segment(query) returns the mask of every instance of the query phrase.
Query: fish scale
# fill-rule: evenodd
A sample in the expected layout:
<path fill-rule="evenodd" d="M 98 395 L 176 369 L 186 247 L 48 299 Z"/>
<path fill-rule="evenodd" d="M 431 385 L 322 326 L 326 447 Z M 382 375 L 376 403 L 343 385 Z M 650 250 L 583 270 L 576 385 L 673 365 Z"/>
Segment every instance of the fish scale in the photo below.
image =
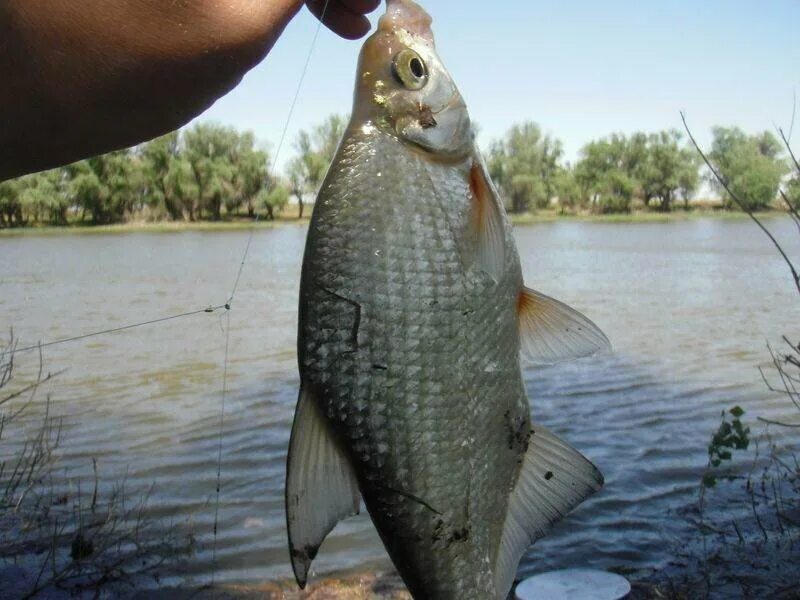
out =
<path fill-rule="evenodd" d="M 485 598 L 492 588 L 491 565 L 495 558 L 499 526 L 490 516 L 502 513 L 518 467 L 519 447 L 508 448 L 508 417 L 528 422 L 527 407 L 518 384 L 521 376 L 500 368 L 488 373 L 486 348 L 502 347 L 505 356 L 492 356 L 494 364 L 516 365 L 516 326 L 507 307 L 498 307 L 495 285 L 485 275 L 466 268 L 455 235 L 467 227 L 470 198 L 467 166 L 457 170 L 429 163 L 373 128 L 369 134 L 350 136 L 321 192 L 310 228 L 300 306 L 306 325 L 301 334 L 301 368 L 303 380 L 320 385 L 320 401 L 351 452 L 367 506 L 396 564 L 410 561 L 433 565 L 419 589 L 457 592 L 461 598 Z M 338 335 L 323 335 L 317 323 L 331 314 L 338 315 Z M 505 300 L 514 303 L 515 275 L 510 269 Z M 352 335 L 356 311 L 360 313 L 354 349 Z M 401 197 L 390 197 L 389 189 L 410 190 Z M 498 413 L 496 405 L 506 403 L 507 409 Z M 422 215 L 410 221 L 408 214 Z M 468 535 L 473 543 L 463 544 Z"/>
<path fill-rule="evenodd" d="M 293 572 L 301 588 L 323 539 L 341 519 L 357 513 L 362 498 L 392 560 L 416 600 L 504 599 L 511 587 L 522 553 L 552 525 L 602 484 L 602 475 L 585 457 L 542 427 L 532 427 L 519 356 L 537 362 L 552 362 L 588 355 L 608 347 L 608 340 L 592 322 L 569 307 L 523 285 L 519 259 L 502 204 L 477 147 L 464 101 L 435 51 L 428 15 L 411 0 L 387 0 L 387 11 L 361 51 L 352 118 L 318 196 L 309 229 L 301 279 L 298 345 L 301 385 L 289 447 L 286 488 L 287 527 Z"/>

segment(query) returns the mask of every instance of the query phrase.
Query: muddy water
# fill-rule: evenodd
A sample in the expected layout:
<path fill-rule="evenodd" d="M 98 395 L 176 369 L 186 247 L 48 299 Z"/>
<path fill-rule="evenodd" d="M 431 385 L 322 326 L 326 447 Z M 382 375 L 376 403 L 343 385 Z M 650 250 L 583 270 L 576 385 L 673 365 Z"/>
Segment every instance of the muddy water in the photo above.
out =
<path fill-rule="evenodd" d="M 705 448 L 721 409 L 742 403 L 751 413 L 774 417 L 792 413 L 781 401 L 765 392 L 756 366 L 767 364 L 766 343 L 785 333 L 796 335 L 800 314 L 785 268 L 763 236 L 748 221 L 693 220 L 673 223 L 618 224 L 561 222 L 518 228 L 516 232 L 528 284 L 586 311 L 607 333 L 616 347 L 614 355 L 525 372 L 534 417 L 579 448 L 604 471 L 607 486 L 528 552 L 520 569 L 525 573 L 563 566 L 640 567 L 660 564 L 685 527 L 674 511 L 693 499 L 705 458 Z M 45 349 L 46 370 L 68 369 L 48 387 L 52 414 L 64 417 L 64 431 L 55 485 L 69 490 L 90 478 L 93 457 L 105 487 L 123 479 L 131 494 L 152 487 L 151 514 L 193 528 L 199 551 L 180 571 L 184 582 L 201 583 L 210 579 L 218 447 L 225 318 L 205 314 Z M 256 232 L 230 317 L 230 365 L 222 437 L 222 464 L 216 580 L 256 582 L 291 575 L 285 543 L 283 487 L 285 453 L 297 389 L 295 342 L 297 291 L 305 228 L 290 226 Z M 175 233 L 0 238 L 0 330 L 13 326 L 23 345 L 222 303 L 228 298 L 247 232 Z M 389 562 L 366 515 L 341 523 L 323 547 L 315 563 L 318 575 L 340 569 L 384 567 Z M 798 255 L 790 221 L 770 220 Z M 18 356 L 19 373 L 31 372 L 39 360 L 34 352 Z"/>

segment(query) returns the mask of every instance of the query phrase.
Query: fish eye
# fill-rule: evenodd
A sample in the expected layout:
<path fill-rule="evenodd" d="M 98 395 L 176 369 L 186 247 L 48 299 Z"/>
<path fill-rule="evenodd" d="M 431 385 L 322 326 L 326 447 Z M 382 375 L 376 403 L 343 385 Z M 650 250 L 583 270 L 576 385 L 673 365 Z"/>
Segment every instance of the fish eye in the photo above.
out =
<path fill-rule="evenodd" d="M 410 48 L 406 48 L 398 53 L 395 57 L 392 64 L 392 72 L 396 79 L 405 87 L 410 90 L 418 90 L 424 87 L 428 80 L 428 72 L 427 67 L 421 56 L 416 52 Z"/>

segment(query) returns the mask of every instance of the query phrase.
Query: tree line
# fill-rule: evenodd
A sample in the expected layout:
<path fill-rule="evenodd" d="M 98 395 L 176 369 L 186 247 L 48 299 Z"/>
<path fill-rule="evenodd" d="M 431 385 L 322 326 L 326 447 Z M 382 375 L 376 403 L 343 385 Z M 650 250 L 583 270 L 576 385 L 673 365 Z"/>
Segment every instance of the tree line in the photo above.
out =
<path fill-rule="evenodd" d="M 175 131 L 136 147 L 117 151 L 83 160 L 67 166 L 0 182 L 0 227 L 22 226 L 37 223 L 65 225 L 76 221 L 99 225 L 124 222 L 129 220 L 176 221 L 220 220 L 238 216 L 254 218 L 256 214 L 271 220 L 289 201 L 291 195 L 296 196 L 302 218 L 304 199 L 319 187 L 345 128 L 344 117 L 333 115 L 309 131 L 301 131 L 296 142 L 297 155 L 289 162 L 284 174 L 273 173 L 269 151 L 256 147 L 254 134 L 215 124 L 200 123 L 181 131 Z"/>
<path fill-rule="evenodd" d="M 41 223 L 64 225 L 75 222 L 107 224 L 136 220 L 211 221 L 241 217 L 273 219 L 295 197 L 302 218 L 306 199 L 317 193 L 346 126 L 346 117 L 334 114 L 308 131 L 300 131 L 294 144 L 295 154 L 282 173 L 273 173 L 269 151 L 257 147 L 253 132 L 241 132 L 218 124 L 200 123 L 179 132 L 173 132 L 139 146 L 87 159 L 64 167 L 0 182 L 0 228 Z M 686 209 L 703 180 L 699 157 L 676 130 L 651 133 L 616 134 L 586 143 L 574 165 L 565 161 L 562 141 L 543 133 L 538 124 L 527 122 L 513 126 L 503 138 L 491 144 L 486 158 L 491 174 L 514 214 L 557 206 L 561 212 L 613 213 L 630 211 L 636 206 L 655 211 L 671 211 L 679 204 Z M 769 131 L 751 136 L 734 127 L 715 127 L 710 158 L 728 184 L 753 211 L 767 208 L 774 202 L 781 184 L 791 201 L 800 202 L 800 177 L 786 178 L 790 166 L 777 139 Z M 717 181 L 708 180 L 710 185 L 720 188 Z"/>
<path fill-rule="evenodd" d="M 724 208 L 736 210 L 719 181 L 701 170 L 701 158 L 677 130 L 670 130 L 651 133 L 637 132 L 630 135 L 616 134 L 585 144 L 576 163 L 570 164 L 563 160 L 563 148 L 560 140 L 544 134 L 537 124 L 529 122 L 513 126 L 504 137 L 490 147 L 488 162 L 491 174 L 503 193 L 513 213 L 557 205 L 562 212 L 586 211 L 598 213 L 630 212 L 635 204 L 650 210 L 669 212 L 679 204 L 686 209 L 704 180 L 721 195 Z M 730 189 L 752 210 L 765 210 L 773 205 L 783 184 L 787 196 L 795 203 L 800 202 L 800 177 L 796 174 L 789 179 L 790 163 L 777 138 L 768 131 L 750 136 L 737 127 L 714 127 L 712 146 L 708 156 Z"/>

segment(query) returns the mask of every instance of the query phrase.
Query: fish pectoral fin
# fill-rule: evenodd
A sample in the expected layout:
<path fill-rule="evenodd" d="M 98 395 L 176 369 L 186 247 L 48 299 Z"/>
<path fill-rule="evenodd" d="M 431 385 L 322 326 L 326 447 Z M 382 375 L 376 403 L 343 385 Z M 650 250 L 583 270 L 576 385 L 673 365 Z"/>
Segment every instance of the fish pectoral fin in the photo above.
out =
<path fill-rule="evenodd" d="M 499 282 L 503 275 L 506 261 L 504 208 L 498 193 L 491 180 L 485 163 L 477 147 L 473 153 L 472 165 L 470 171 L 469 179 L 472 201 L 471 227 L 476 246 L 474 260 L 495 282 Z"/>
<path fill-rule="evenodd" d="M 288 535 L 292 567 L 298 584 L 301 588 L 305 586 L 310 565 L 325 537 L 343 517 L 359 514 L 360 498 L 356 475 L 344 452 L 334 438 L 327 418 L 322 411 L 314 394 L 305 385 L 301 385 L 289 446 L 285 497 Z"/>
<path fill-rule="evenodd" d="M 510 496 L 501 541 L 495 566 L 495 586 L 498 599 L 505 599 L 513 582 L 520 559 L 527 548 L 546 533 L 550 527 L 603 485 L 603 476 L 595 466 L 576 450 L 543 427 L 534 425 L 522 466 L 515 487 Z"/>
<path fill-rule="evenodd" d="M 612 349 L 609 340 L 596 324 L 581 313 L 561 302 L 531 289 L 523 287 L 518 300 L 518 311 L 520 338 L 520 350 L 523 359 L 536 364 L 550 364 L 588 356 Z"/>

